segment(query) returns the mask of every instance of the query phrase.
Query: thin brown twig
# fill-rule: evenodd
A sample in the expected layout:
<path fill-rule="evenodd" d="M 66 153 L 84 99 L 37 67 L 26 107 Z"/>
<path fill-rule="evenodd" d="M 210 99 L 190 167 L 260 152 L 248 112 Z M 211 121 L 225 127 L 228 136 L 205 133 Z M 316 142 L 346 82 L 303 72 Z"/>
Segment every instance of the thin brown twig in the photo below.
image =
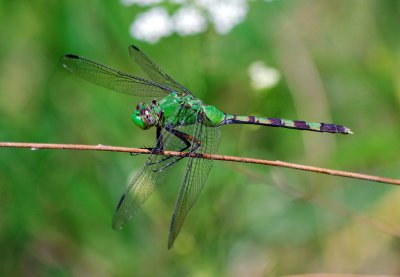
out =
<path fill-rule="evenodd" d="M 167 156 L 181 156 L 226 161 L 257 164 L 281 167 L 289 168 L 317 173 L 350 178 L 366 180 L 383 183 L 394 185 L 400 185 L 400 180 L 351 172 L 317 167 L 279 161 L 275 161 L 243 157 L 212 154 L 190 154 L 186 152 L 167 151 L 163 151 L 156 154 Z M 0 147 L 7 148 L 29 148 L 33 150 L 45 149 L 81 150 L 122 152 L 144 154 L 150 154 L 151 151 L 147 149 L 123 147 L 118 146 L 96 145 L 64 144 L 31 143 L 4 142 L 0 142 Z"/>

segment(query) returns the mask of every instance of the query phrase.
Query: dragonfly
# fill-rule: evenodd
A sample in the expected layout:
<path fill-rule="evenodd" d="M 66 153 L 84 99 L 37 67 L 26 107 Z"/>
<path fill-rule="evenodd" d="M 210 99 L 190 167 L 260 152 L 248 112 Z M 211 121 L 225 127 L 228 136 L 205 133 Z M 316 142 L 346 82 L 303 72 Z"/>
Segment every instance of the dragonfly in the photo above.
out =
<path fill-rule="evenodd" d="M 131 118 L 134 124 L 144 131 L 155 127 L 156 131 L 155 147 L 149 148 L 150 152 L 146 162 L 129 184 L 125 192 L 119 200 L 113 219 L 112 225 L 114 229 L 120 229 L 139 210 L 141 206 L 157 187 L 161 185 L 166 174 L 173 166 L 186 158 L 186 166 L 169 229 L 168 242 L 168 250 L 172 247 L 178 235 L 189 212 L 199 197 L 208 177 L 212 164 L 212 160 L 200 158 L 205 154 L 215 154 L 219 147 L 221 140 L 220 126 L 232 124 L 248 124 L 295 129 L 300 130 L 344 134 L 352 134 L 350 129 L 341 125 L 333 124 L 308 122 L 300 120 L 290 120 L 278 118 L 238 115 L 226 113 L 214 106 L 206 104 L 194 96 L 191 92 L 168 75 L 136 46 L 130 45 L 129 50 L 130 56 L 149 78 L 147 79 L 119 71 L 77 55 L 69 54 L 63 56 L 61 63 L 64 68 L 82 78 L 95 84 L 117 92 L 140 97 L 153 97 L 152 101 L 137 104 L 136 108 L 133 112 Z M 166 150 L 184 152 L 184 156 L 163 156 L 162 152 Z"/>

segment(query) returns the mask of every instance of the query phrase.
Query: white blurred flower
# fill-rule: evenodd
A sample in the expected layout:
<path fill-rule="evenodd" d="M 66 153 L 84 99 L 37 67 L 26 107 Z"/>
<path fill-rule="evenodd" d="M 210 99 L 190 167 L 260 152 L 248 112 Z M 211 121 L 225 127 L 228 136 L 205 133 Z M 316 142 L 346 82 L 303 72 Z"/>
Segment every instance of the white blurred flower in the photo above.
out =
<path fill-rule="evenodd" d="M 175 32 L 182 36 L 196 34 L 205 31 L 207 24 L 206 19 L 199 11 L 199 10 L 193 7 L 182 7 L 174 14 L 173 19 Z"/>
<path fill-rule="evenodd" d="M 132 36 L 138 39 L 146 41 L 152 43 L 156 43 L 160 38 L 171 35 L 173 32 L 173 23 L 171 18 L 165 9 L 161 7 L 155 7 L 137 16 L 136 20 L 133 23 L 130 28 L 130 32 Z"/>
<path fill-rule="evenodd" d="M 189 0 L 120 0 L 126 5 L 136 4 L 142 6 L 157 5 L 157 6 L 137 16 L 130 29 L 130 33 L 134 38 L 152 43 L 157 42 L 160 38 L 171 35 L 173 31 L 182 36 L 190 35 L 200 33 L 205 31 L 207 27 L 207 17 L 213 25 L 216 31 L 220 34 L 226 34 L 232 30 L 235 26 L 244 20 L 248 10 L 248 5 L 246 0 L 192 0 L 193 7 L 185 4 Z M 172 17 L 168 15 L 167 11 L 161 7 L 161 2 L 167 2 L 180 5 L 182 6 Z"/>
<path fill-rule="evenodd" d="M 126 5 L 127 6 L 132 5 L 145 6 L 154 5 L 159 3 L 163 1 L 164 0 L 121 0 L 122 4 Z"/>
<path fill-rule="evenodd" d="M 255 61 L 249 66 L 248 71 L 251 81 L 251 86 L 255 89 L 259 90 L 273 87 L 279 82 L 280 78 L 280 73 L 277 69 L 267 66 L 264 62 L 260 61 Z"/>
<path fill-rule="evenodd" d="M 224 0 L 220 1 L 216 0 L 196 0 L 196 2 L 207 10 L 210 16 L 210 19 L 213 23 L 217 32 L 221 34 L 226 34 L 234 27 L 238 24 L 243 21 L 248 11 L 248 6 L 246 0 Z"/>

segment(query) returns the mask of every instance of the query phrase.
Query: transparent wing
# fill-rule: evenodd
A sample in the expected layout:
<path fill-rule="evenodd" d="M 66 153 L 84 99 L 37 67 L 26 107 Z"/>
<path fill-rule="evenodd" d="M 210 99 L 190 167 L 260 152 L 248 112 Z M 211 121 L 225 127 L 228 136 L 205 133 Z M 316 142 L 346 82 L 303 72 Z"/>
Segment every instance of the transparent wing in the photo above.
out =
<path fill-rule="evenodd" d="M 154 82 L 116 70 L 79 56 L 69 54 L 64 56 L 61 61 L 63 67 L 82 78 L 93 83 L 106 88 L 119 92 L 135 96 L 154 97 L 158 97 L 165 96 L 172 92 L 173 90 L 161 84 L 158 84 Z"/>
<path fill-rule="evenodd" d="M 160 69 L 158 65 L 157 65 L 139 49 L 136 46 L 132 45 L 129 48 L 129 52 L 131 56 L 134 60 L 143 70 L 149 77 L 153 81 L 173 89 L 178 92 L 185 94 L 191 94 L 187 89 L 180 84 L 174 80 L 167 74 Z"/>
<path fill-rule="evenodd" d="M 173 157 L 166 159 L 166 157 L 161 155 L 150 154 L 145 164 L 131 181 L 127 189 L 121 198 L 118 205 L 114 216 L 112 225 L 114 229 L 118 229 L 132 217 L 154 190 L 158 184 L 161 184 L 165 176 L 169 172 L 171 167 L 167 165 L 176 161 L 180 158 L 178 157 Z M 164 150 L 171 150 L 178 151 L 185 147 L 185 143 L 169 132 L 164 128 L 161 133 L 161 139 L 163 140 Z M 174 116 L 181 116 L 183 109 L 179 109 Z M 176 129 L 184 128 L 184 126 L 178 126 Z"/>
<path fill-rule="evenodd" d="M 198 198 L 203 188 L 212 165 L 212 160 L 189 157 L 184 177 L 179 195 L 176 204 L 170 227 L 168 242 L 168 248 L 171 248 L 182 227 L 185 219 L 189 211 L 193 206 Z M 218 149 L 221 139 L 221 135 L 219 127 L 206 127 L 200 119 L 194 127 L 193 137 L 202 143 L 198 149 L 195 149 L 195 145 L 192 139 L 191 153 L 209 154 L 216 153 Z"/>

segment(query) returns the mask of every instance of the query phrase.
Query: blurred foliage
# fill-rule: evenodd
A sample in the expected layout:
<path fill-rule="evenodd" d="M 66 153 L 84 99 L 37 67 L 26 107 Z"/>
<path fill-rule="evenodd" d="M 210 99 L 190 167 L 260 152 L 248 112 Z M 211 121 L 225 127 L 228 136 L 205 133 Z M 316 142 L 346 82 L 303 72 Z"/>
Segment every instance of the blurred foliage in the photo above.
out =
<path fill-rule="evenodd" d="M 201 99 L 228 112 L 338 123 L 349 127 L 356 133 L 352 136 L 309 133 L 283 129 L 236 126 L 224 127 L 220 153 L 294 162 L 399 178 L 400 123 L 400 2 L 396 0 L 354 0 L 252 1 L 245 21 L 224 37 L 210 30 L 203 34 L 184 38 L 174 35 L 154 45 L 134 41 L 127 31 L 134 16 L 143 9 L 135 6 L 126 7 L 115 1 L 3 1 L 0 7 L 0 141 L 100 144 L 145 147 L 154 139 L 154 130 L 144 132 L 134 127 L 129 118 L 137 102 L 145 100 L 112 93 L 74 77 L 59 66 L 59 58 L 66 53 L 78 54 L 128 72 L 138 72 L 126 51 L 129 44 L 137 45 L 164 69 Z M 204 192 L 190 213 L 173 249 L 167 250 L 167 232 L 183 172 L 182 166 L 175 169 L 166 182 L 145 204 L 142 211 L 121 231 L 111 230 L 111 220 L 115 206 L 131 175 L 140 167 L 146 157 L 103 152 L 35 151 L 20 149 L 0 149 L 0 274 L 5 276 L 259 276 L 319 272 L 371 273 L 399 275 L 400 246 L 398 237 L 400 217 L 400 190 L 396 188 L 374 183 L 251 165 L 215 163 Z M 277 86 L 269 90 L 253 91 L 247 74 L 248 66 L 256 60 L 261 60 L 281 71 L 283 78 Z M 294 197 L 293 190 L 308 197 Z M 349 211 L 343 214 L 338 207 L 344 207 Z"/>

